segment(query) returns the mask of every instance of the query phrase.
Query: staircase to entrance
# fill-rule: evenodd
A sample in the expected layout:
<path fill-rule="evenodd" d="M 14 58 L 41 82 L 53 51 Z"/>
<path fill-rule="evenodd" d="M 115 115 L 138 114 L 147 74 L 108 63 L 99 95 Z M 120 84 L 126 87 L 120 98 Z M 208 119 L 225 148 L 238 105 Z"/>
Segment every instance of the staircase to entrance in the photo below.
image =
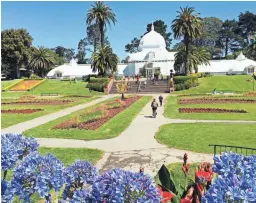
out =
<path fill-rule="evenodd" d="M 126 82 L 131 84 L 131 85 L 130 89 L 129 87 L 126 93 L 165 93 L 169 92 L 170 88 L 169 85 L 168 80 L 161 80 L 155 81 L 155 85 L 151 80 L 142 79 L 138 84 L 137 81 L 126 81 Z M 121 83 L 119 81 L 115 81 L 110 91 L 110 94 L 114 94 L 118 93 L 116 86 L 117 83 Z M 146 84 L 145 86 L 145 82 L 146 80 Z"/>

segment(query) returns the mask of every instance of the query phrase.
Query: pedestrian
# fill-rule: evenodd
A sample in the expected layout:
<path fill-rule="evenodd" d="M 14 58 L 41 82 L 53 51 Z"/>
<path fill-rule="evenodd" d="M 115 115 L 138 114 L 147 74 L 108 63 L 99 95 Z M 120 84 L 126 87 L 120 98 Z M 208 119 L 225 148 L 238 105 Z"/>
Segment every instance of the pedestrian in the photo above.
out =
<path fill-rule="evenodd" d="M 160 94 L 159 99 L 160 106 L 162 106 L 162 104 L 163 98 Z"/>
<path fill-rule="evenodd" d="M 144 82 L 144 89 L 146 89 L 147 83 L 146 79 Z"/>
<path fill-rule="evenodd" d="M 158 106 L 158 102 L 157 104 L 156 99 L 153 99 L 152 104 L 151 102 L 151 106 L 152 110 L 153 118 L 156 118 L 157 112 L 156 111 Z"/>
<path fill-rule="evenodd" d="M 89 88 L 90 96 L 92 93 L 92 89 L 90 85 Z"/>

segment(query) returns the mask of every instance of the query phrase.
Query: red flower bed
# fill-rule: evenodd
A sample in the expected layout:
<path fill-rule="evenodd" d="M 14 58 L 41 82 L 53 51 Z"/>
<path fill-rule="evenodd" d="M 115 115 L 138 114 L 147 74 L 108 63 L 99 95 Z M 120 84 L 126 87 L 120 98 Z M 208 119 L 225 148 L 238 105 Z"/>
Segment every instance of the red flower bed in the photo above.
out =
<path fill-rule="evenodd" d="M 135 96 L 137 97 L 132 97 L 128 98 L 124 101 L 122 101 L 122 103 L 123 105 L 119 107 L 109 108 L 106 110 L 107 112 L 105 116 L 100 118 L 91 120 L 84 122 L 77 122 L 76 118 L 75 117 L 71 119 L 57 125 L 52 128 L 55 129 L 68 129 L 73 128 L 90 130 L 94 130 L 100 127 L 109 120 L 127 108 L 139 99 L 142 98 L 139 96 Z M 95 108 L 93 111 L 100 110 L 98 109 L 106 108 L 106 105 L 107 104 L 103 104 L 102 107 Z M 115 100 L 115 102 L 120 102 L 120 100 Z M 109 102 L 108 104 L 114 102 Z"/>
<path fill-rule="evenodd" d="M 31 114 L 35 112 L 42 111 L 44 110 L 42 109 L 9 109 L 7 110 L 1 110 L 1 113 L 6 114 Z"/>
<path fill-rule="evenodd" d="M 1 105 L 2 103 L 3 105 L 8 104 L 19 104 L 36 105 L 58 105 L 67 104 L 73 101 L 71 100 L 47 100 L 39 99 L 41 100 L 37 99 L 34 99 L 30 100 L 21 100 L 9 101 L 11 100 L 2 101 Z"/>
<path fill-rule="evenodd" d="M 179 113 L 248 113 L 244 110 L 230 109 L 226 109 L 212 108 L 179 108 Z"/>
<path fill-rule="evenodd" d="M 244 99 L 228 98 L 224 98 L 220 99 L 216 98 L 193 98 L 189 99 L 179 99 L 178 102 L 180 104 L 206 104 L 223 103 L 256 103 L 256 100 L 252 99 Z"/>

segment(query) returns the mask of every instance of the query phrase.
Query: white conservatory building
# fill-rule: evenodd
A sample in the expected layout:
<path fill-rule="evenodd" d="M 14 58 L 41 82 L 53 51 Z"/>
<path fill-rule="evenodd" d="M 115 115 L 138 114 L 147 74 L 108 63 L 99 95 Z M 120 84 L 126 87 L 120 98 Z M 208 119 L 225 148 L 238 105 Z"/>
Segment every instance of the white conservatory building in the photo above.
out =
<path fill-rule="evenodd" d="M 129 54 L 129 59 L 128 64 L 118 64 L 118 70 L 117 75 L 131 76 L 140 73 L 147 77 L 153 73 L 159 69 L 162 75 L 169 75 L 172 69 L 175 73 L 174 68 L 175 56 L 176 52 L 168 52 L 166 49 L 166 44 L 164 38 L 158 33 L 154 29 L 154 27 L 152 23 L 151 31 L 143 36 L 140 42 L 139 46 L 140 52 Z M 210 65 L 200 65 L 198 68 L 198 72 L 208 72 L 214 75 L 239 74 L 246 74 L 250 75 L 256 71 L 256 61 L 251 60 L 245 57 L 242 52 L 237 58 L 233 60 L 209 60 Z M 55 68 L 50 71 L 47 75 L 48 78 L 78 77 L 80 77 L 91 74 L 98 74 L 92 72 L 91 64 L 77 64 L 73 58 L 69 64 L 65 64 Z"/>
<path fill-rule="evenodd" d="M 154 29 L 153 23 L 152 25 L 151 31 L 142 37 L 139 46 L 140 52 L 134 53 L 129 55 L 129 61 L 123 72 L 125 76 L 136 74 L 144 71 L 145 75 L 149 75 L 153 72 L 158 69 L 164 75 L 169 75 L 171 69 L 174 73 L 174 64 L 175 56 L 176 52 L 168 52 L 166 49 L 166 44 L 164 38 L 158 33 Z M 242 52 L 241 52 L 237 59 L 231 60 L 209 60 L 210 65 L 200 65 L 198 68 L 198 72 L 208 72 L 214 75 L 239 74 L 251 74 L 256 72 L 256 61 L 251 60 L 245 57 Z"/>

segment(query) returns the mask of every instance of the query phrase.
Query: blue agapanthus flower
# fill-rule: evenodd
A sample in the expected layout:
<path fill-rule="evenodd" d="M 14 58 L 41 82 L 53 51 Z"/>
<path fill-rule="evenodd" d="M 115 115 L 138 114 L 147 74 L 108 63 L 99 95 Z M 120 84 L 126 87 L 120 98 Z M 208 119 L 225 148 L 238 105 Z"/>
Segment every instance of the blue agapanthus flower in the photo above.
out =
<path fill-rule="evenodd" d="M 11 185 L 9 181 L 8 183 L 7 181 L 2 179 L 1 182 L 1 202 L 4 203 L 8 203 L 12 202 L 12 201 L 14 197 L 14 190 Z"/>
<path fill-rule="evenodd" d="M 1 136 L 1 169 L 5 171 L 5 170 L 12 169 L 16 164 L 19 159 L 21 159 L 27 155 L 32 152 L 37 151 L 38 146 L 39 146 L 35 139 L 31 137 L 24 137 L 20 134 L 5 134 Z"/>
<path fill-rule="evenodd" d="M 135 173 L 128 171 L 121 170 L 116 168 L 105 173 L 98 177 L 94 183 L 92 190 L 92 194 L 97 201 L 104 202 L 104 201 L 109 202 L 136 202 L 141 203 L 145 202 L 152 203 L 159 203 L 161 199 L 159 193 L 150 176 L 146 175 L 142 173 Z"/>
<path fill-rule="evenodd" d="M 75 191 L 71 201 L 71 203 L 89 203 L 96 202 L 95 198 L 91 195 L 91 191 L 86 189 L 81 190 L 80 188 L 79 190 L 77 190 Z"/>
<path fill-rule="evenodd" d="M 90 162 L 86 161 L 77 160 L 74 164 L 66 168 L 64 173 L 65 175 L 65 181 L 66 185 L 65 189 L 63 193 L 63 199 L 66 200 L 67 198 L 72 199 L 74 191 L 78 189 L 82 189 L 87 185 L 89 184 L 90 186 L 94 182 L 98 175 L 98 171 L 96 167 L 93 166 Z"/>
<path fill-rule="evenodd" d="M 214 182 L 205 195 L 202 199 L 203 203 L 236 202 L 251 203 L 256 202 L 256 156 L 243 156 L 239 154 L 225 152 L 220 156 L 214 157 L 215 163 L 212 170 L 218 174 L 218 178 Z"/>
<path fill-rule="evenodd" d="M 62 162 L 54 156 L 50 154 L 43 156 L 37 152 L 33 152 L 26 156 L 22 162 L 15 168 L 12 183 L 12 185 L 15 190 L 15 194 L 25 201 L 30 201 L 30 196 L 34 193 L 38 193 L 41 198 L 45 197 L 49 198 L 49 192 L 51 189 L 55 189 L 55 191 L 59 191 L 64 183 L 64 166 Z"/>

